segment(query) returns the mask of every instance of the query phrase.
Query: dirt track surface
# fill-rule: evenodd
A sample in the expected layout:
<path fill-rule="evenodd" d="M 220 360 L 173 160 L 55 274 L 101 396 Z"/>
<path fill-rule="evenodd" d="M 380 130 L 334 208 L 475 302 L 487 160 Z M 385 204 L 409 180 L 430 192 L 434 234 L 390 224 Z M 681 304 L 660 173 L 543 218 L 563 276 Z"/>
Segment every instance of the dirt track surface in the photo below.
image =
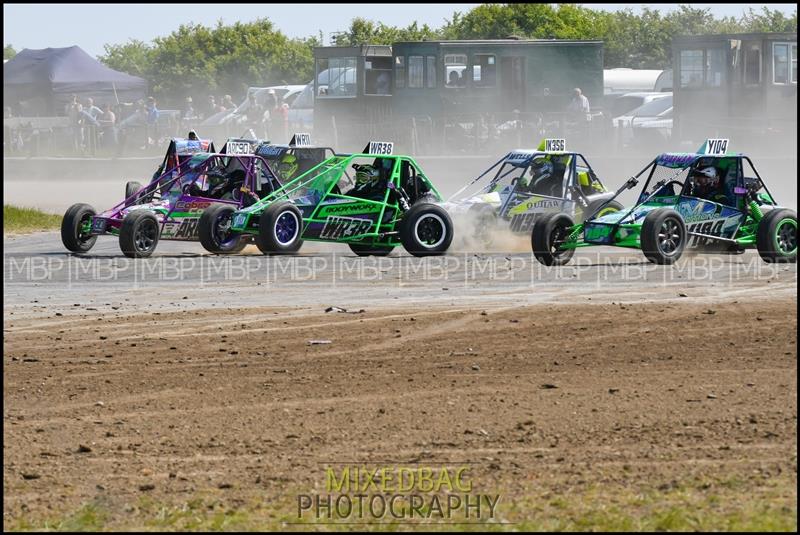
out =
<path fill-rule="evenodd" d="M 173 314 L 87 313 L 46 318 L 5 319 L 4 392 L 4 526 L 18 526 L 22 519 L 48 518 L 93 501 L 113 512 L 108 526 L 143 526 L 143 499 L 179 506 L 203 495 L 220 509 L 265 504 L 291 516 L 293 495 L 319 487 L 326 463 L 426 462 L 433 465 L 472 462 L 476 485 L 501 491 L 505 503 L 587 492 L 594 488 L 667 489 L 689 480 L 706 484 L 712 493 L 735 477 L 745 482 L 741 502 L 758 501 L 772 481 L 789 481 L 769 503 L 796 508 L 796 414 L 796 296 L 770 300 L 687 305 L 680 301 L 627 304 L 469 307 L 437 306 L 411 310 L 376 309 L 354 314 L 281 308 L 235 309 L 222 316 L 216 311 L 196 310 Z M 311 345 L 310 340 L 330 340 L 329 344 Z"/>
<path fill-rule="evenodd" d="M 797 266 L 767 266 L 752 252 L 739 256 L 687 257 L 673 267 L 651 266 L 636 252 L 577 253 L 573 266 L 544 270 L 523 250 L 478 255 L 459 251 L 440 259 L 419 260 L 397 252 L 385 259 L 357 258 L 339 248 L 311 247 L 296 258 L 268 258 L 253 254 L 222 258 L 204 255 L 198 244 L 162 243 L 155 258 L 133 261 L 120 256 L 114 239 L 101 242 L 85 257 L 65 255 L 56 232 L 4 239 L 4 528 L 285 528 L 296 518 L 296 495 L 324 491 L 325 467 L 349 464 L 455 466 L 467 462 L 477 491 L 500 493 L 499 520 L 530 529 L 731 529 L 796 528 Z M 606 517 L 619 509 L 625 517 L 616 524 Z M 631 524 L 629 518 L 656 518 L 655 523 Z M 323 312 L 331 305 L 349 312 Z"/>

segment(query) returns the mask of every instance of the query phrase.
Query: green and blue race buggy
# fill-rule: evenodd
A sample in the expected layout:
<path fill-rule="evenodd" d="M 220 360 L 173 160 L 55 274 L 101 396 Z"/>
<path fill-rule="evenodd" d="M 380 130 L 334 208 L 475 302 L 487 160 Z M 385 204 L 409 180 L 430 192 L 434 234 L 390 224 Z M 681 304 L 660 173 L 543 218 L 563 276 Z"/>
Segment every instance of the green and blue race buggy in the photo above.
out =
<path fill-rule="evenodd" d="M 441 255 L 446 252 L 453 238 L 453 224 L 445 209 L 440 206 L 441 196 L 412 157 L 392 154 L 393 144 L 385 142 L 370 142 L 361 154 L 337 154 L 299 176 L 252 206 L 238 210 L 232 215 L 231 234 L 254 235 L 256 244 L 263 254 L 284 254 L 298 252 L 304 240 L 347 243 L 353 252 L 360 256 L 386 256 L 399 244 L 415 256 Z M 372 179 L 362 183 L 354 178 L 363 173 Z"/>
<path fill-rule="evenodd" d="M 727 153 L 728 139 L 708 139 L 697 153 L 663 153 L 618 190 L 614 198 L 637 185 L 640 178 L 646 175 L 644 186 L 636 204 L 618 212 L 602 215 L 591 215 L 584 223 L 576 224 L 568 214 L 549 214 L 537 221 L 531 233 L 531 242 L 534 256 L 544 265 L 562 265 L 568 263 L 577 248 L 596 245 L 640 248 L 648 260 L 657 264 L 671 264 L 678 260 L 686 248 L 693 248 L 700 252 L 737 253 L 755 247 L 765 262 L 796 262 L 797 244 L 797 217 L 795 211 L 779 206 L 747 155 Z"/>
<path fill-rule="evenodd" d="M 463 188 L 451 196 L 444 205 L 457 224 L 464 223 L 464 227 L 472 229 L 471 235 L 481 245 L 490 247 L 495 230 L 505 228 L 516 234 L 528 234 L 537 218 L 550 213 L 564 213 L 581 222 L 585 216 L 597 213 L 601 215 L 619 210 L 623 207 L 611 198 L 615 193 L 608 191 L 582 154 L 566 150 L 565 139 L 544 139 L 536 150 L 515 150 L 507 154 Z"/>

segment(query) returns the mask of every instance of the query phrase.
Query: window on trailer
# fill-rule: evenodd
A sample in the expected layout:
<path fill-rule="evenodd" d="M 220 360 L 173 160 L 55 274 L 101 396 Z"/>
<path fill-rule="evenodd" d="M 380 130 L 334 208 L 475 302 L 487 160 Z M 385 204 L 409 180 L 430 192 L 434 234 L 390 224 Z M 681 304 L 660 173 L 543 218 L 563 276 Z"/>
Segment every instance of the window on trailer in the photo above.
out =
<path fill-rule="evenodd" d="M 436 88 L 437 84 L 436 77 L 436 56 L 426 56 L 426 88 Z"/>
<path fill-rule="evenodd" d="M 726 69 L 725 52 L 720 48 L 699 48 L 701 49 L 684 50 L 680 51 L 680 79 L 681 87 L 687 88 L 714 87 L 720 87 L 726 80 L 725 69 Z"/>
<path fill-rule="evenodd" d="M 405 88 L 405 56 L 396 56 L 394 65 L 395 71 L 395 88 Z"/>
<path fill-rule="evenodd" d="M 459 87 L 466 87 L 466 81 L 467 56 L 462 54 L 446 54 L 444 58 L 445 68 L 445 81 L 446 87 L 452 88 Z"/>
<path fill-rule="evenodd" d="M 680 79 L 681 87 L 698 87 L 702 86 L 703 80 L 703 49 L 697 50 L 682 50 L 680 53 Z"/>
<path fill-rule="evenodd" d="M 797 83 L 797 45 L 792 43 L 773 43 L 773 84 L 780 84 Z"/>
<path fill-rule="evenodd" d="M 392 61 L 391 57 L 367 57 L 365 60 L 365 68 L 364 93 L 367 95 L 391 95 L 391 73 Z"/>
<path fill-rule="evenodd" d="M 747 85 L 757 85 L 761 83 L 761 51 L 759 45 L 752 45 L 745 51 L 744 74 L 744 83 Z"/>
<path fill-rule="evenodd" d="M 496 56 L 487 54 L 477 54 L 474 56 L 473 77 L 473 82 L 476 87 L 494 87 L 496 84 Z"/>
<path fill-rule="evenodd" d="M 420 88 L 424 87 L 424 60 L 423 56 L 408 56 L 408 88 Z"/>

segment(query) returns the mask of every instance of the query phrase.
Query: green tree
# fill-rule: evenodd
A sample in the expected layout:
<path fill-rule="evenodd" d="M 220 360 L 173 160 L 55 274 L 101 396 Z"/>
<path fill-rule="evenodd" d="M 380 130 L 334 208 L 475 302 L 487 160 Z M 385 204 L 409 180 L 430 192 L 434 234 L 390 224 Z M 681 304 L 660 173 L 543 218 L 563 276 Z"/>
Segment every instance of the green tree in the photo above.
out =
<path fill-rule="evenodd" d="M 16 54 L 16 50 L 9 44 L 10 45 L 5 45 L 4 50 L 4 60 L 7 60 L 13 58 Z"/>
<path fill-rule="evenodd" d="M 765 5 L 760 13 L 756 12 L 751 6 L 743 15 L 741 19 L 741 25 L 744 31 L 751 32 L 797 32 L 797 11 L 795 10 L 792 16 L 788 17 L 778 10 L 771 10 Z"/>
<path fill-rule="evenodd" d="M 401 41 L 417 41 L 439 39 L 439 33 L 430 28 L 427 24 L 419 27 L 416 21 L 404 28 L 393 27 L 358 17 L 352 20 L 349 29 L 334 36 L 334 43 L 338 46 L 356 46 L 366 44 L 390 44 Z"/>
<path fill-rule="evenodd" d="M 201 95 L 206 92 L 232 94 L 238 99 L 250 85 L 262 86 L 306 82 L 312 77 L 313 63 L 313 47 L 319 44 L 318 38 L 290 39 L 275 28 L 267 18 L 245 23 L 239 22 L 226 26 L 220 20 L 214 28 L 196 24 L 182 25 L 169 35 L 155 38 L 150 45 L 135 40 L 122 45 L 105 45 L 106 54 L 98 58 L 112 68 L 149 79 L 152 93 L 161 99 L 176 104 L 186 95 Z"/>
<path fill-rule="evenodd" d="M 99 60 L 113 69 L 133 75 L 147 78 L 151 73 L 153 48 L 141 41 L 131 39 L 128 43 L 117 45 L 106 44 L 104 47 L 105 54 L 98 57 Z"/>

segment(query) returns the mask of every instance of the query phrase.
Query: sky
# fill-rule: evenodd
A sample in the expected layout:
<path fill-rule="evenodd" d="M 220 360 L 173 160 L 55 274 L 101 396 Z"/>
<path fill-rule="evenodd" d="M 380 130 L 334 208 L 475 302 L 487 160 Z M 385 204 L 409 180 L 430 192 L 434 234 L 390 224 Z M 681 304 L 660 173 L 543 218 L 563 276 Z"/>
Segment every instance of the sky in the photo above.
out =
<path fill-rule="evenodd" d="M 58 47 L 78 45 L 90 54 L 96 56 L 104 53 L 103 45 L 107 43 L 120 44 L 132 39 L 149 42 L 155 37 L 168 35 L 181 24 L 191 22 L 212 26 L 221 18 L 224 23 L 245 22 L 262 17 L 268 17 L 277 28 L 290 37 L 304 37 L 317 36 L 322 30 L 325 44 L 330 44 L 330 33 L 347 29 L 352 19 L 359 16 L 394 26 L 406 26 L 415 21 L 435 27 L 443 25 L 455 11 L 466 12 L 478 4 L 227 4 L 51 4 L 7 4 L 3 5 L 3 33 L 4 45 L 10 44 L 16 49 Z M 796 8 L 796 4 L 692 4 L 696 7 L 709 7 L 715 16 L 740 16 L 749 6 L 760 10 L 763 5 L 791 14 Z M 678 4 L 586 4 L 587 7 L 604 10 L 617 10 L 629 7 L 638 13 L 644 7 L 666 11 L 677 9 Z"/>

